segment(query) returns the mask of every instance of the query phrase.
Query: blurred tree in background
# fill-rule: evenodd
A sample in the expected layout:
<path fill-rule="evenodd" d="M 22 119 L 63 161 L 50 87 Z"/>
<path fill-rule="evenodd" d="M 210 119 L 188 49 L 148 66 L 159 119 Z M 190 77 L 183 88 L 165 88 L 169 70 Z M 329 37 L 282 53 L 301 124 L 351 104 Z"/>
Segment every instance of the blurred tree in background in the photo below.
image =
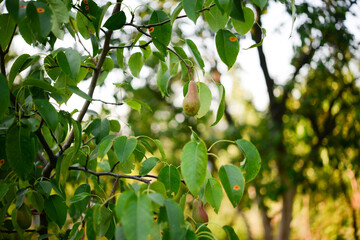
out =
<path fill-rule="evenodd" d="M 61 129 L 56 129 L 55 138 L 47 121 L 40 123 L 21 119 L 24 125 L 33 127 L 32 132 L 39 138 L 44 135 L 36 147 L 41 150 L 43 163 L 50 162 L 51 170 L 34 173 L 38 180 L 17 180 L 16 208 L 21 208 L 23 188 L 30 189 L 25 202 L 33 204 L 30 196 L 48 199 L 38 186 L 49 178 L 56 195 L 64 198 L 60 185 L 66 189 L 70 217 L 79 229 L 71 232 L 60 228 L 50 219 L 49 231 L 58 237 L 81 236 L 85 230 L 85 221 L 96 230 L 87 230 L 87 237 L 103 235 L 110 239 L 121 234 L 124 220 L 115 208 L 128 200 L 129 192 L 137 192 L 130 197 L 157 213 L 175 209 L 172 200 L 183 208 L 185 199 L 180 196 L 189 191 L 182 185 L 176 196 L 163 195 L 144 200 L 145 187 L 130 185 L 124 179 L 100 178 L 94 171 L 113 171 L 117 165 L 115 139 L 124 139 L 117 135 L 136 136 L 136 151 L 115 169 L 122 174 L 134 175 L 139 183 L 145 179 L 136 172 L 144 162 L 142 155 L 166 156 L 166 162 L 159 160 L 153 171 L 157 175 L 162 169 L 181 166 L 180 157 L 193 129 L 193 143 L 199 136 L 208 148 L 208 169 L 213 178 L 219 178 L 219 171 L 222 165 L 240 166 L 239 160 L 244 153 L 236 145 L 217 141 L 227 139 L 247 139 L 257 147 L 263 161 L 258 177 L 246 184 L 245 193 L 235 212 L 229 200 L 223 202 L 217 215 L 209 204 L 204 205 L 210 217 L 207 229 L 196 232 L 197 239 L 213 239 L 203 232 L 211 231 L 219 239 L 236 239 L 231 233 L 221 230 L 223 225 L 232 226 L 241 239 L 359 239 L 360 194 L 359 189 L 360 106 L 359 41 L 349 29 L 348 18 L 359 14 L 359 4 L 354 0 L 299 1 L 285 0 L 210 1 L 193 1 L 201 4 L 200 12 L 185 10 L 190 19 L 181 17 L 179 3 L 184 2 L 190 6 L 192 1 L 138 1 L 133 9 L 123 3 L 121 12 L 132 13 L 120 27 L 116 21 L 91 25 L 81 13 L 86 7 L 85 1 L 65 1 L 72 20 L 61 29 L 76 40 L 73 48 L 80 52 L 82 57 L 79 73 L 83 79 L 76 79 L 78 86 L 96 76 L 97 89 L 105 89 L 106 97 L 116 101 L 117 106 L 104 102 L 99 110 L 88 110 L 93 92 L 87 95 L 77 88 L 69 88 L 69 78 L 66 83 L 59 81 L 58 74 L 52 71 L 58 50 L 53 49 L 59 33 L 54 28 L 46 39 L 29 34 L 23 24 L 19 24 L 19 30 L 25 40 L 50 56 L 46 58 L 46 72 L 56 83 L 51 82 L 56 89 L 66 87 L 65 96 L 76 93 L 89 101 L 85 111 L 80 110 L 83 133 L 81 137 L 81 153 L 68 172 L 52 163 L 52 159 L 65 159 L 73 153 L 63 151 L 60 146 L 75 148 L 79 139 L 69 138 L 71 128 L 75 132 L 77 127 L 69 112 L 59 111 Z M 233 32 L 238 39 L 251 38 L 254 44 L 250 50 L 240 49 L 239 58 L 244 51 L 256 51 L 260 61 L 251 63 L 262 70 L 270 106 L 264 111 L 255 110 L 253 102 L 245 97 L 246 93 L 239 82 L 238 72 L 243 70 L 239 64 L 232 65 L 213 44 L 216 34 L 224 28 Z M 271 34 L 263 28 L 264 17 L 276 8 L 284 8 L 291 19 L 296 19 L 293 29 L 280 30 L 283 37 L 294 43 L 291 61 L 293 71 L 283 83 L 271 74 L 267 60 L 276 58 L 277 52 L 266 51 L 266 34 Z M 181 102 L 187 91 L 187 81 L 196 79 L 206 84 L 213 97 L 204 101 L 212 106 L 200 119 L 184 116 Z M 160 44 L 145 40 L 154 30 L 152 24 L 161 23 L 162 16 L 156 21 L 151 19 L 157 8 L 170 15 L 172 25 L 171 46 L 175 51 L 163 49 Z M 42 99 L 43 91 L 59 103 L 63 96 L 50 87 L 29 82 L 24 89 L 32 85 L 32 91 L 13 90 L 28 108 L 27 115 L 31 120 L 39 112 L 37 104 L 33 104 L 31 99 Z M 44 80 L 44 71 L 38 58 L 28 56 L 19 68 L 20 72 L 31 65 L 30 77 Z M 221 9 L 213 6 L 230 2 L 240 3 L 245 19 L 229 13 L 224 17 Z M 103 119 L 112 118 L 111 135 L 93 131 Z M 218 92 L 220 83 L 224 83 L 224 74 L 232 81 L 232 88 L 224 97 Z M 20 53 L 1 50 L 1 62 L 11 63 Z M 106 220 L 110 210 L 112 223 L 107 233 L 98 223 Z M 94 208 L 83 208 L 90 185 Z M 3 144 L 10 120 L 5 118 L 2 123 L 1 140 Z M 11 191 L 4 188 L 0 190 L 3 208 Z M 105 141 L 108 153 L 101 149 L 104 156 L 96 161 L 100 145 Z M 170 217 L 161 216 L 165 224 L 160 227 L 169 233 Z M 135 239 L 129 223 L 125 224 L 127 238 Z M 0 162 L 3 177 L 8 173 L 9 167 Z M 197 55 L 188 39 L 194 41 L 201 56 Z M 150 235 L 160 237 L 160 228 L 155 228 Z M 113 119 L 120 116 L 121 133 Z M 12 228 L 7 213 L 4 227 Z M 1 72 L 5 75 L 10 68 L 2 64 Z M 87 179 L 86 186 L 78 186 L 80 179 Z M 107 1 L 94 1 L 104 9 Z M 88 173 L 86 156 L 90 157 L 89 168 L 93 173 Z M 84 47 L 78 34 L 87 39 Z M 111 20 L 109 11 L 101 17 Z M 52 148 L 40 146 L 46 140 Z M 157 185 L 150 189 L 162 194 Z M 101 212 L 101 219 L 95 219 L 96 211 Z M 14 80 L 16 73 L 10 72 L 8 77 Z M 194 200 L 188 193 L 187 205 Z M 210 127 L 218 118 L 222 118 L 217 125 Z M 156 143 L 148 139 L 159 139 L 162 144 Z M 130 211 L 125 211 L 126 217 L 134 214 Z M 48 231 L 39 230 L 45 238 Z M 36 4 L 56 2 L 47 0 Z M 181 62 L 178 55 L 187 57 Z M 123 20 L 123 15 L 117 14 L 118 19 Z M 193 237 L 191 229 L 186 236 Z M 121 194 L 114 203 L 116 193 Z M 12 103 L 12 109 L 20 110 Z M 189 215 L 189 207 L 183 212 Z M 47 222 L 42 214 L 42 223 Z M 43 89 L 36 93 L 36 87 Z M 185 217 L 178 210 L 177 215 Z M 83 120 L 86 111 L 88 117 Z"/>
<path fill-rule="evenodd" d="M 357 16 L 359 7 L 357 1 L 302 1 L 296 4 L 296 23 L 294 29 L 293 38 L 299 38 L 298 44 L 294 44 L 294 50 L 291 62 L 294 70 L 289 79 L 283 84 L 269 74 L 267 58 L 274 59 L 275 52 L 264 53 L 263 46 L 256 47 L 267 88 L 269 99 L 269 109 L 264 112 L 255 111 L 249 101 L 238 97 L 243 90 L 236 87 L 226 105 L 234 105 L 237 100 L 245 110 L 245 118 L 226 110 L 221 127 L 207 128 L 210 116 L 188 123 L 203 136 L 215 138 L 236 138 L 245 135 L 258 146 L 263 162 L 259 177 L 251 185 L 249 191 L 256 190 L 256 198 L 260 210 L 259 215 L 262 219 L 264 239 L 311 239 L 359 239 L 359 220 L 360 198 L 358 183 L 359 179 L 360 116 L 358 110 L 360 105 L 359 82 L 359 42 L 348 29 L 346 20 L 350 15 Z M 149 84 L 137 91 L 148 102 L 159 104 L 158 114 L 141 117 L 142 121 L 132 128 L 135 132 L 143 132 L 147 130 L 149 135 L 171 138 L 175 135 L 178 142 L 169 146 L 168 151 L 176 156 L 179 147 L 186 139 L 185 130 L 179 122 L 188 120 L 181 117 L 181 108 L 175 108 L 171 105 L 161 105 L 161 99 L 155 96 Z M 256 6 L 256 23 L 250 32 L 254 42 L 261 42 L 261 19 L 267 12 L 268 4 L 263 10 Z M 219 80 L 216 62 L 204 50 L 203 57 L 210 60 L 212 71 L 207 78 L 214 80 Z M 253 206 L 243 198 L 240 208 L 245 210 Z M 130 119 L 136 119 L 141 116 L 133 110 L 130 115 Z M 289 14 L 293 13 L 289 2 L 286 6 Z M 261 236 L 258 232 L 249 233 L 249 239 L 252 235 Z M 258 226 L 251 226 L 252 231 L 258 231 Z M 223 157 L 232 159 L 230 152 Z M 203 29 L 199 29 L 197 34 L 203 34 Z M 289 33 L 282 29 L 284 35 Z M 215 165 L 218 160 L 212 159 Z M 251 79 L 241 79 L 246 82 Z M 144 95 L 145 88 L 148 94 Z M 233 76 L 234 82 L 237 77 Z"/>

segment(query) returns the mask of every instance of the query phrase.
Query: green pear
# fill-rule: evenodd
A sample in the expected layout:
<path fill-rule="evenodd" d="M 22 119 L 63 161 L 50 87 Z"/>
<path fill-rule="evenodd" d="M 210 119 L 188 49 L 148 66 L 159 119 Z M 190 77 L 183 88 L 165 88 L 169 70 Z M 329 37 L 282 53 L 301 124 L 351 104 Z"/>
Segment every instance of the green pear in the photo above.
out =
<path fill-rule="evenodd" d="M 192 80 L 189 82 L 188 91 L 183 102 L 183 109 L 185 114 L 191 116 L 192 116 L 196 115 L 199 110 L 200 106 L 200 100 L 199 95 L 197 91 L 196 83 Z"/>
<path fill-rule="evenodd" d="M 202 202 L 195 199 L 193 202 L 192 216 L 195 221 L 199 223 L 204 223 L 208 222 L 208 216 L 206 211 L 204 207 Z"/>
<path fill-rule="evenodd" d="M 27 206 L 24 202 L 20 208 L 16 210 L 16 221 L 19 226 L 23 229 L 27 229 L 31 226 L 32 220 L 32 215 L 30 210 L 28 206 Z"/>

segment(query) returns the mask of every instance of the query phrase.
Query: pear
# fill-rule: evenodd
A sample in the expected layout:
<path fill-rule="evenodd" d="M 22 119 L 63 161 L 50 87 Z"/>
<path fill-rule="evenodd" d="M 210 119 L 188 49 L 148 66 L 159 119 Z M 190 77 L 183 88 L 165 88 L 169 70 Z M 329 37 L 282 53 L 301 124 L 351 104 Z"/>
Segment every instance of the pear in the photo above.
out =
<path fill-rule="evenodd" d="M 27 206 L 24 202 L 20 208 L 16 210 L 16 221 L 19 226 L 23 229 L 27 229 L 31 226 L 32 220 L 32 215 L 30 210 L 28 206 Z"/>
<path fill-rule="evenodd" d="M 196 115 L 199 110 L 200 106 L 200 100 L 199 95 L 197 91 L 196 83 L 192 80 L 189 82 L 188 91 L 183 102 L 183 109 L 185 114 L 191 116 L 192 116 Z"/>
<path fill-rule="evenodd" d="M 204 207 L 202 202 L 195 199 L 193 202 L 192 216 L 195 221 L 199 223 L 204 223 L 208 222 L 208 216 L 206 211 Z"/>

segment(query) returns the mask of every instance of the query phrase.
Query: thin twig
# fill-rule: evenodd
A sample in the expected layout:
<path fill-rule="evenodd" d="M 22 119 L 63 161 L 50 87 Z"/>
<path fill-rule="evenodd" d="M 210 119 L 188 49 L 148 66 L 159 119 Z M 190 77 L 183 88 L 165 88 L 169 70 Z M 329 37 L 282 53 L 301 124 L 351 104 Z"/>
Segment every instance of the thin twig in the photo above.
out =
<path fill-rule="evenodd" d="M 116 178 L 114 181 L 112 189 L 110 194 L 109 195 L 107 202 L 105 203 L 105 207 L 108 207 L 110 200 L 112 196 L 115 192 L 116 190 L 116 186 L 119 180 L 119 178 Z"/>
<path fill-rule="evenodd" d="M 148 174 L 143 176 L 139 175 L 136 176 L 140 177 L 146 177 L 151 178 L 158 179 L 158 176 Z M 181 181 L 184 185 L 185 184 L 185 180 L 183 179 L 181 179 Z"/>
<path fill-rule="evenodd" d="M 5 55 L 8 53 L 13 39 L 15 35 L 17 27 L 17 25 L 15 25 L 11 38 L 7 47 L 5 51 L 4 52 Z"/>
<path fill-rule="evenodd" d="M 150 184 L 151 180 L 144 179 L 140 176 L 131 175 L 117 174 L 113 172 L 107 171 L 109 172 L 97 172 L 90 169 L 85 169 L 84 167 L 76 166 L 71 166 L 70 165 L 69 170 L 76 170 L 86 172 L 91 174 L 99 178 L 99 177 L 104 176 L 111 176 L 117 178 L 122 178 L 135 180 L 143 182 L 147 184 Z"/>
<path fill-rule="evenodd" d="M 115 168 L 120 162 L 121 161 L 117 161 L 111 169 L 110 172 L 113 172 Z"/>
<path fill-rule="evenodd" d="M 45 151 L 48 155 L 49 157 L 50 163 L 54 163 L 52 162 L 56 161 L 56 158 L 49 145 L 48 144 L 41 131 L 41 126 L 42 128 L 43 120 L 40 124 L 39 128 L 35 131 L 35 135 L 37 136 Z"/>
<path fill-rule="evenodd" d="M 132 45 L 134 44 L 123 46 L 110 46 L 110 49 L 119 49 L 130 48 L 137 47 L 145 49 L 151 42 L 152 44 L 152 40 L 150 40 L 150 41 L 144 44 L 140 45 Z"/>
<path fill-rule="evenodd" d="M 52 130 L 50 128 L 49 130 L 52 137 L 59 147 L 61 152 L 65 152 L 64 151 L 61 144 L 59 143 L 54 134 Z"/>
<path fill-rule="evenodd" d="M 43 155 L 42 155 L 40 151 L 37 152 L 37 157 L 38 159 L 42 164 L 44 167 L 47 163 L 47 162 Z"/>
<path fill-rule="evenodd" d="M 119 106 L 124 104 L 122 103 L 114 103 L 108 102 L 98 99 L 92 99 L 92 101 L 97 101 L 101 102 L 105 104 L 115 105 Z"/>
<path fill-rule="evenodd" d="M 167 50 L 170 51 L 176 55 L 185 65 L 187 67 L 191 77 L 191 81 L 192 80 L 194 79 L 192 71 L 192 67 L 180 56 L 177 52 L 172 49 L 168 47 L 167 46 Z"/>

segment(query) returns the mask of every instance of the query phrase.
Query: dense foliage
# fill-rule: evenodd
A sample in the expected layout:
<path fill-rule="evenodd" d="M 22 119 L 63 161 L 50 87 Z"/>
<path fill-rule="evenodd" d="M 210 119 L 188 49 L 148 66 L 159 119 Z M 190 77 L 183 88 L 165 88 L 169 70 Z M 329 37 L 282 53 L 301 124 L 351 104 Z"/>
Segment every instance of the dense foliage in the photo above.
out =
<path fill-rule="evenodd" d="M 134 135 L 122 135 L 120 122 L 89 111 L 90 103 L 102 99 L 93 99 L 94 90 L 103 84 L 108 75 L 116 69 L 124 69 L 125 81 L 113 82 L 114 88 L 123 89 L 127 95 L 115 106 L 126 104 L 140 113 L 152 114 L 152 109 L 159 107 L 143 100 L 131 86 L 131 79 L 139 77 L 144 64 L 156 68 L 156 89 L 152 92 L 164 101 L 173 94 L 170 90 L 171 80 L 182 79 L 187 100 L 187 107 L 192 107 L 193 99 L 198 99 L 195 109 L 190 114 L 198 118 L 204 117 L 209 111 L 212 95 L 209 84 L 216 84 L 219 94 L 218 109 L 212 127 L 221 120 L 225 111 L 225 91 L 221 82 L 209 83 L 201 82 L 197 76 L 204 74 L 204 61 L 196 44 L 190 39 L 183 39 L 180 28 L 173 26 L 183 18 L 188 18 L 195 24 L 201 16 L 215 33 L 214 39 L 219 57 L 229 69 L 235 64 L 239 50 L 239 36 L 247 33 L 254 23 L 254 14 L 247 4 L 263 8 L 267 2 L 260 0 L 249 2 L 226 0 L 219 1 L 189 0 L 171 2 L 171 6 L 165 7 L 165 2 L 159 2 L 154 9 L 147 5 L 132 9 L 120 0 L 115 2 L 56 0 L 44 0 L 30 1 L 7 0 L 0 2 L 2 10 L 0 17 L 0 62 L 1 66 L 0 83 L 0 147 L 0 214 L 1 238 L 48 238 L 75 239 L 105 237 L 109 239 L 174 239 L 212 239 L 213 235 L 207 225 L 208 217 L 203 205 L 207 203 L 218 213 L 225 192 L 234 208 L 238 205 L 244 194 L 245 184 L 254 179 L 260 169 L 261 159 L 256 147 L 247 140 L 239 138 L 211 142 L 211 147 L 191 128 L 184 131 L 187 139 L 182 145 L 176 161 L 169 161 L 161 141 L 138 131 L 135 119 L 128 122 L 130 127 L 134 125 Z M 208 168 L 208 156 L 216 157 L 215 145 L 224 141 L 237 146 L 245 159 Z M 31 55 L 25 52 L 11 60 L 9 53 L 15 35 L 20 35 L 26 43 L 39 48 L 39 54 Z M 74 93 L 85 100 L 83 107 L 73 106 L 74 111 L 68 112 L 60 109 Z M 57 48 L 56 42 L 68 35 L 82 46 L 81 50 L 75 47 Z M 230 239 L 238 239 L 231 226 L 223 226 L 224 231 Z M 78 87 L 84 82 L 89 84 L 87 94 Z M 84 46 L 84 41 L 91 42 L 91 51 Z M 185 117 L 196 126 L 193 117 Z M 192 216 L 185 216 L 191 208 Z M 183 49 L 185 44 L 189 51 Z"/>

